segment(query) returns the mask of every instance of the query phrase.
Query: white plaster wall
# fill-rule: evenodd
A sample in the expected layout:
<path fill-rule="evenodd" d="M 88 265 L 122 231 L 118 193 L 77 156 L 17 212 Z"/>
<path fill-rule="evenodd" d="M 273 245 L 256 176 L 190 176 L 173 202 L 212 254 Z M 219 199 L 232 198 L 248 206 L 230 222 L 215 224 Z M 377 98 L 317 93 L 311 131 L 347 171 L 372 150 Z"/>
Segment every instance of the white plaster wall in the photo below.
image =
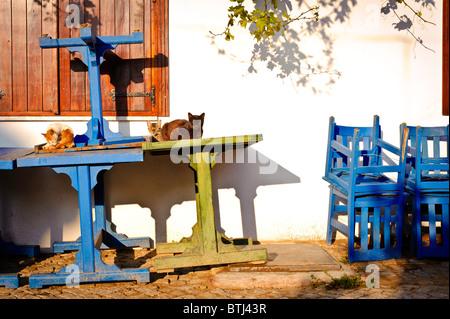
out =
<path fill-rule="evenodd" d="M 354 9 L 348 23 L 333 26 L 335 68 L 343 74 L 326 94 L 317 94 L 292 84 L 291 80 L 277 78 L 275 74 L 261 66 L 257 74 L 247 74 L 253 42 L 245 32 L 235 29 L 236 40 L 229 42 L 219 39 L 212 46 L 208 31 L 221 32 L 227 21 L 226 12 L 229 1 L 170 1 L 170 116 L 162 121 L 188 117 L 187 113 L 206 113 L 204 136 L 211 137 L 262 133 L 265 140 L 244 151 L 238 151 L 237 158 L 256 159 L 250 162 L 217 164 L 213 171 L 213 186 L 217 225 L 230 237 L 250 236 L 261 241 L 324 239 L 328 206 L 328 186 L 323 180 L 326 141 L 329 117 L 334 116 L 338 125 L 371 126 L 375 114 L 379 115 L 385 139 L 398 146 L 400 124 L 430 126 L 448 124 L 448 117 L 441 116 L 441 38 L 441 1 L 431 17 L 437 27 L 419 24 L 415 28 L 435 53 L 424 49 L 413 41 L 411 37 L 392 28 L 394 17 L 384 18 L 379 15 L 380 0 L 364 1 Z M 184 236 L 189 236 L 196 219 L 192 172 L 186 166 L 171 163 L 167 157 L 146 157 L 144 163 L 119 164 L 106 174 L 106 200 L 112 222 L 117 226 L 117 231 L 130 236 L 150 236 L 154 242 L 177 241 Z M 19 169 L 10 172 L 0 171 L 0 228 L 3 238 L 19 244 L 39 244 L 45 251 L 55 241 L 76 239 L 79 235 L 77 194 L 71 187 L 67 176 L 57 174 L 47 168 Z M 40 136 L 49 122 L 8 121 L 4 119 L 0 123 L 1 146 L 31 147 L 44 141 Z M 149 135 L 144 121 L 117 122 L 111 120 L 111 129 L 129 135 Z M 302 39 L 302 43 L 313 52 L 318 52 L 315 39 Z M 85 122 L 67 122 L 78 133 L 85 133 Z M 313 78 L 320 85 L 323 75 Z M 225 49 L 226 54 L 218 54 L 219 47 Z"/>

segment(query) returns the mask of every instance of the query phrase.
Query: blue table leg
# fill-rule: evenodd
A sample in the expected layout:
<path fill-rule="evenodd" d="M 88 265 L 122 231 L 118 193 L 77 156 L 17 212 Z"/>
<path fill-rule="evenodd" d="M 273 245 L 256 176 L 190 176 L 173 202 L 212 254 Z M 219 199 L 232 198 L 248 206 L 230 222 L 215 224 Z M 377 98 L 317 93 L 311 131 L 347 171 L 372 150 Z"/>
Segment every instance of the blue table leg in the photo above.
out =
<path fill-rule="evenodd" d="M 150 237 L 129 238 L 125 235 L 116 233 L 112 230 L 110 222 L 106 220 L 105 214 L 104 185 L 104 172 L 100 172 L 97 177 L 97 184 L 94 188 L 95 216 L 95 234 L 101 229 L 104 229 L 104 242 L 100 248 L 102 249 L 111 248 L 129 248 L 134 247 L 151 248 Z M 69 242 L 55 242 L 53 245 L 53 253 L 61 253 L 65 251 L 75 250 L 79 250 L 81 246 L 81 237 L 75 241 Z"/>
<path fill-rule="evenodd" d="M 5 286 L 3 287 L 10 288 L 17 288 L 19 287 L 19 283 L 18 276 L 14 274 L 0 274 L 0 287 Z"/>
<path fill-rule="evenodd" d="M 76 256 L 74 264 L 62 269 L 57 274 L 39 274 L 31 275 L 29 279 L 30 288 L 41 288 L 45 285 L 55 285 L 94 282 L 117 281 L 126 281 L 149 282 L 150 276 L 148 268 L 122 269 L 114 265 L 105 265 L 101 259 L 100 247 L 103 241 L 105 233 L 104 229 L 100 229 L 94 235 L 94 224 L 92 219 L 91 202 L 92 204 L 91 191 L 97 181 L 97 176 L 100 171 L 109 169 L 113 166 L 94 166 L 85 165 L 81 166 L 61 167 L 53 168 L 59 173 L 64 173 L 70 176 L 72 181 L 72 185 L 78 192 L 79 200 L 81 238 L 81 247 Z"/>

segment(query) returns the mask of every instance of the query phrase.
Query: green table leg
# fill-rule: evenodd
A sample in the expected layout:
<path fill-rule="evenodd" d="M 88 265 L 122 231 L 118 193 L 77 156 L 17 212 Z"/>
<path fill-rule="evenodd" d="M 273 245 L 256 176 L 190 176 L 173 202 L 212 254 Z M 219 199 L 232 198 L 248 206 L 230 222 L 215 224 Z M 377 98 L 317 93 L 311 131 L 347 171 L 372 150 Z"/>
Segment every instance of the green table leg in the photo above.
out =
<path fill-rule="evenodd" d="M 215 155 L 208 152 L 200 152 L 190 155 L 190 167 L 194 170 L 195 176 L 196 199 L 197 207 L 197 222 L 193 228 L 193 233 L 191 237 L 182 239 L 179 243 L 169 244 L 157 244 L 157 254 L 168 253 L 181 253 L 180 255 L 168 257 L 155 258 L 155 268 L 159 271 L 166 269 L 171 269 L 198 266 L 236 263 L 267 260 L 267 253 L 266 249 L 261 249 L 243 250 L 239 248 L 238 243 L 251 244 L 251 240 L 240 239 L 235 241 L 216 231 L 214 223 L 214 214 L 212 190 L 211 175 L 211 170 L 215 163 Z"/>

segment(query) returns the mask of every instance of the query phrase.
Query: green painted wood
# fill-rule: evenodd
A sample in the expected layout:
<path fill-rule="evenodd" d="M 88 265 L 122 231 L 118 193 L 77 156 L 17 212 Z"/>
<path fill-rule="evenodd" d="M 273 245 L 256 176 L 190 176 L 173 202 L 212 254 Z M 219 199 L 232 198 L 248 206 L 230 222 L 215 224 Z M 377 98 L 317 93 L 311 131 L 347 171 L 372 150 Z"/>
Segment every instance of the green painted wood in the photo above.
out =
<path fill-rule="evenodd" d="M 263 140 L 262 134 L 257 134 L 253 135 L 244 135 L 240 136 L 220 137 L 213 138 L 195 139 L 189 139 L 176 141 L 154 142 L 148 142 L 142 143 L 142 149 L 145 151 L 168 151 L 175 147 L 180 148 L 191 148 L 208 146 L 212 147 L 217 146 L 224 146 L 231 145 L 236 147 L 241 146 L 247 146 L 259 142 Z"/>
<path fill-rule="evenodd" d="M 183 254 L 179 256 L 155 258 L 155 268 L 160 271 L 166 269 L 172 269 L 188 267 L 200 266 L 215 265 L 235 263 L 242 263 L 254 261 L 263 261 L 267 260 L 267 249 L 255 249 L 253 250 L 246 250 L 233 252 L 217 253 L 193 255 L 189 255 Z"/>
<path fill-rule="evenodd" d="M 246 262 L 267 260 L 267 249 L 251 249 L 241 250 L 238 245 L 252 245 L 252 238 L 230 239 L 216 230 L 214 223 L 214 213 L 211 176 L 211 171 L 215 164 L 215 158 L 221 148 L 228 147 L 247 146 L 262 140 L 262 135 L 246 135 L 244 136 L 237 136 L 163 142 L 143 143 L 142 147 L 143 151 L 158 152 L 166 152 L 174 148 L 184 148 L 188 150 L 190 168 L 194 171 L 197 209 L 197 222 L 193 227 L 192 236 L 183 239 L 178 243 L 161 243 L 156 246 L 157 254 L 182 253 L 176 256 L 161 257 L 155 258 L 155 267 L 158 272 L 172 269 L 198 266 Z"/>

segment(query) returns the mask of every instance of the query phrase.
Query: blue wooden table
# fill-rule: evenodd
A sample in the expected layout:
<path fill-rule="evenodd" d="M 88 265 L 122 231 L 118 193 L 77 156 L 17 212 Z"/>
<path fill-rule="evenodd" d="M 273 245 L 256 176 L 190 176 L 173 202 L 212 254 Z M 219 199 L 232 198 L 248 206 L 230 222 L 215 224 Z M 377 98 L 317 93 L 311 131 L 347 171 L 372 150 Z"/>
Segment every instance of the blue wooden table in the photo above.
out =
<path fill-rule="evenodd" d="M 142 148 L 128 148 L 126 149 L 98 150 L 73 152 L 30 154 L 17 159 L 17 167 L 49 167 L 58 173 L 67 174 L 71 179 L 72 185 L 78 192 L 81 235 L 79 241 L 69 244 L 75 249 L 79 249 L 76 255 L 75 263 L 61 270 L 57 273 L 31 275 L 29 282 L 30 288 L 40 288 L 46 285 L 54 285 L 93 282 L 116 281 L 127 281 L 150 282 L 149 268 L 121 269 L 115 265 L 105 265 L 101 259 L 100 248 L 104 245 L 111 248 L 130 246 L 132 243 L 123 236 L 112 233 L 106 223 L 104 211 L 104 201 L 103 172 L 108 170 L 118 163 L 142 162 L 144 158 Z M 91 192 L 93 188 L 96 220 L 94 225 L 92 217 L 92 200 Z M 147 237 L 146 247 L 150 247 L 150 241 Z M 142 243 L 141 239 L 136 243 Z"/>
<path fill-rule="evenodd" d="M 0 170 L 13 170 L 16 166 L 16 158 L 32 153 L 32 149 L 13 148 L 0 148 Z M 4 242 L 0 236 L 0 254 L 19 255 L 26 255 L 30 257 L 34 257 L 38 256 L 39 252 L 39 246 L 18 246 L 12 243 L 8 242 Z M 8 288 L 16 288 L 19 286 L 18 277 L 16 274 L 0 274 L 0 286 L 5 286 Z"/>

